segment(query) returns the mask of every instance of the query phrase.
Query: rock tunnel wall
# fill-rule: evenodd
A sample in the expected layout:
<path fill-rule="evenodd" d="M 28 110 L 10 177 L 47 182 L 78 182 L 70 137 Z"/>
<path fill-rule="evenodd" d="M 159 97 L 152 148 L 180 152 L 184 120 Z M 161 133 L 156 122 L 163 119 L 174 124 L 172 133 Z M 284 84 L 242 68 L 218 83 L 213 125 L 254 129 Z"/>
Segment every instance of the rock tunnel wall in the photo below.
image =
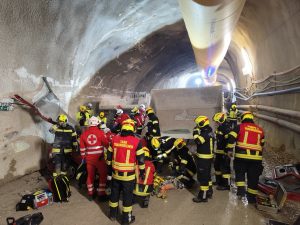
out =
<path fill-rule="evenodd" d="M 247 87 L 250 92 L 257 91 L 272 91 L 281 90 L 297 86 L 299 87 L 299 71 L 292 71 L 282 76 L 275 76 L 267 82 L 255 85 L 251 85 L 252 81 L 257 81 L 265 79 L 272 74 L 276 74 L 290 70 L 300 65 L 300 47 L 299 43 L 300 33 L 300 2 L 296 0 L 288 1 L 281 1 L 277 0 L 273 1 L 261 1 L 249 0 L 246 4 L 239 21 L 237 29 L 233 38 L 234 42 L 230 47 L 236 61 L 240 76 L 237 77 L 238 83 L 238 87 Z M 295 160 L 300 159 L 300 135 L 288 129 L 270 122 L 259 119 L 259 123 L 265 128 L 266 132 L 267 149 L 275 151 L 283 156 L 287 154 L 292 154 Z M 239 101 L 243 104 L 254 104 L 263 105 L 298 111 L 300 111 L 300 93 L 289 93 L 291 94 L 276 95 L 261 97 L 256 97 L 247 102 Z M 253 76 L 251 77 L 242 75 L 243 62 L 241 60 L 241 46 L 246 48 L 253 66 Z M 286 120 L 293 123 L 300 124 L 298 119 L 258 110 L 259 113 Z M 295 80 L 295 82 L 286 82 L 290 80 Z M 236 50 L 236 46 L 240 47 Z"/>
<path fill-rule="evenodd" d="M 112 1 L 90 0 L 2 0 L 0 4 L 0 76 L 2 81 L 0 85 L 0 100 L 9 98 L 14 94 L 18 94 L 31 101 L 37 98 L 43 88 L 42 76 L 46 76 L 59 101 L 50 101 L 52 108 L 47 103 L 43 109 L 44 113 L 55 118 L 61 112 L 69 112 L 69 104 L 71 99 L 87 82 L 98 69 L 113 58 L 135 45 L 138 41 L 153 31 L 161 27 L 175 22 L 180 19 L 180 13 L 176 2 L 170 0 L 163 4 L 159 1 L 146 1 L 116 0 Z M 1 123 L 0 128 L 1 139 L 0 144 L 0 184 L 32 171 L 39 169 L 45 162 L 47 151 L 46 145 L 54 138 L 47 133 L 50 125 L 33 116 L 29 111 L 16 105 L 13 111 L 5 112 L 0 112 Z M 74 115 L 74 111 L 69 114 Z"/>

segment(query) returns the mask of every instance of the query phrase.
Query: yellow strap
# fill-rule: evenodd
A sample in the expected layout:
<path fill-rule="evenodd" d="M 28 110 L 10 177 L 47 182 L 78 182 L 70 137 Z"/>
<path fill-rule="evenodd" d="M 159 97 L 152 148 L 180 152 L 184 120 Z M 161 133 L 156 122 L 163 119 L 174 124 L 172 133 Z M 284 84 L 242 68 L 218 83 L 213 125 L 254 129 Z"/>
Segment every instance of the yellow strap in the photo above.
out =
<path fill-rule="evenodd" d="M 113 173 L 112 177 L 115 179 L 124 181 L 128 181 L 135 180 L 135 174 L 128 176 L 121 176 L 114 173 Z"/>
<path fill-rule="evenodd" d="M 144 152 L 143 147 L 141 150 L 140 148 L 137 152 L 136 150 L 136 155 L 140 155 L 144 154 Z"/>
<path fill-rule="evenodd" d="M 251 159 L 254 160 L 262 160 L 262 156 L 258 155 L 243 154 L 235 153 L 235 158 Z"/>
<path fill-rule="evenodd" d="M 222 174 L 222 177 L 226 179 L 230 178 L 232 176 L 229 174 Z"/>
<path fill-rule="evenodd" d="M 228 134 L 231 135 L 235 138 L 237 138 L 237 133 L 234 131 L 232 131 Z"/>
<path fill-rule="evenodd" d="M 221 154 L 225 154 L 224 150 L 215 150 L 215 153 Z"/>
<path fill-rule="evenodd" d="M 203 191 L 208 191 L 209 190 L 209 186 L 200 186 L 200 190 Z"/>

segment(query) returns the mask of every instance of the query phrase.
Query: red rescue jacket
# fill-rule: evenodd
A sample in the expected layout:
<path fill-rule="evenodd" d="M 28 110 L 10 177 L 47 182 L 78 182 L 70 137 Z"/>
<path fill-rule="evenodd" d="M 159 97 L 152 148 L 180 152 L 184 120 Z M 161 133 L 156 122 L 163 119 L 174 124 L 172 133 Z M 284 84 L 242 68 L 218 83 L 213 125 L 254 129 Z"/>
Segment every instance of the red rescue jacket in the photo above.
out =
<path fill-rule="evenodd" d="M 145 180 L 141 180 L 139 177 L 139 170 L 137 166 L 136 169 L 136 174 L 137 184 L 150 185 L 152 185 L 154 180 L 155 168 L 153 162 L 149 160 L 145 160 Z"/>

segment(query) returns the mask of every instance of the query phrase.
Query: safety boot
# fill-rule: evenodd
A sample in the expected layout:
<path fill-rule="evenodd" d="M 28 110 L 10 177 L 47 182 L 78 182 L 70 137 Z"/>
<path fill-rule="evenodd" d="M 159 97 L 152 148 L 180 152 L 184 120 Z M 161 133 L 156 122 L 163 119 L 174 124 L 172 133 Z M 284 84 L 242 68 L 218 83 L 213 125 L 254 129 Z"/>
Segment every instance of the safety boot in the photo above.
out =
<path fill-rule="evenodd" d="M 109 218 L 111 221 L 115 221 L 117 218 L 118 211 L 118 207 L 112 208 L 111 206 L 110 209 Z"/>
<path fill-rule="evenodd" d="M 207 198 L 212 199 L 213 195 L 213 191 L 212 186 L 210 186 L 208 191 L 206 192 Z"/>
<path fill-rule="evenodd" d="M 198 203 L 202 202 L 206 202 L 208 201 L 207 196 L 207 195 L 206 191 L 200 191 L 197 196 L 198 197 L 194 197 L 193 200 L 192 198 L 193 202 Z"/>
<path fill-rule="evenodd" d="M 127 225 L 131 224 L 135 222 L 135 216 L 132 215 L 132 212 L 128 212 L 128 213 L 123 212 L 122 218 L 121 225 Z"/>
<path fill-rule="evenodd" d="M 150 197 L 151 196 L 147 196 L 143 199 L 141 207 L 144 208 L 148 208 Z"/>
<path fill-rule="evenodd" d="M 245 187 L 243 186 L 239 187 L 237 187 L 237 191 L 236 196 L 237 194 L 238 199 L 241 199 L 246 196 Z"/>

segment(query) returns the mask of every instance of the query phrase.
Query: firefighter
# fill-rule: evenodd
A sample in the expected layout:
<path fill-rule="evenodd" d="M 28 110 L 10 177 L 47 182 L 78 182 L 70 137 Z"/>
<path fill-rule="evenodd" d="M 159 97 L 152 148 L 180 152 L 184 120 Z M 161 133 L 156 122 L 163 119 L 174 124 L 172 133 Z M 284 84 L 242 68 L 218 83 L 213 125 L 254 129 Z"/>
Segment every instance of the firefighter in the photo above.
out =
<path fill-rule="evenodd" d="M 132 115 L 133 118 L 132 118 L 135 122 L 136 128 L 136 132 L 139 136 L 140 135 L 142 134 L 143 126 L 144 126 L 143 121 L 142 115 L 141 115 L 139 110 L 138 107 L 134 107 L 131 111 Z"/>
<path fill-rule="evenodd" d="M 135 174 L 136 164 L 137 162 L 139 173 L 139 179 L 144 180 L 145 175 L 144 152 L 140 142 L 140 139 L 135 136 L 134 131 L 134 121 L 130 119 L 123 121 L 120 134 L 113 137 L 111 146 L 109 148 L 107 154 L 107 162 L 109 169 L 109 179 L 112 173 L 111 189 L 111 193 L 109 205 L 110 207 L 110 212 L 109 216 L 111 220 L 115 220 L 117 216 L 119 200 L 121 190 L 123 193 L 123 201 L 122 220 L 122 224 L 129 224 L 135 221 L 135 218 L 132 214 L 133 192 L 135 184 L 135 180 L 136 176 Z"/>
<path fill-rule="evenodd" d="M 152 193 L 153 189 L 153 182 L 155 174 L 155 168 L 151 160 L 150 153 L 149 149 L 147 147 L 143 147 L 145 158 L 145 179 L 143 180 L 142 181 L 139 177 L 139 171 L 137 167 L 136 172 L 136 183 L 134 191 L 136 201 L 137 200 L 142 200 L 140 204 L 142 208 L 147 208 L 149 204 L 150 198 L 150 194 Z"/>
<path fill-rule="evenodd" d="M 241 117 L 241 124 L 232 131 L 229 134 L 227 147 L 228 155 L 231 156 L 233 155 L 233 149 L 235 145 L 234 161 L 235 179 L 237 190 L 237 196 L 240 198 L 247 196 L 248 203 L 255 203 L 256 199 L 257 189 L 259 177 L 263 171 L 262 160 L 262 156 L 264 141 L 264 132 L 262 128 L 255 124 L 253 120 L 255 118 L 251 112 L 244 112 Z M 245 176 L 247 173 L 247 195 L 246 190 Z"/>
<path fill-rule="evenodd" d="M 124 121 L 128 119 L 130 119 L 129 115 L 123 112 L 123 110 L 118 108 L 116 112 L 115 119 L 112 130 L 112 132 L 117 133 L 119 133 L 121 129 L 122 123 Z"/>
<path fill-rule="evenodd" d="M 101 123 L 102 124 L 108 125 L 107 124 L 107 117 L 105 115 L 104 111 L 101 111 L 99 114 L 98 118 Z"/>
<path fill-rule="evenodd" d="M 234 129 L 237 125 L 237 121 L 239 116 L 240 118 L 240 113 L 237 108 L 236 104 L 232 104 L 229 110 L 228 115 L 228 120 L 231 126 L 231 129 Z"/>
<path fill-rule="evenodd" d="M 107 169 L 106 162 L 104 156 L 104 147 L 108 148 L 108 142 L 104 133 L 104 132 L 97 127 L 99 125 L 99 121 L 97 117 L 92 116 L 89 120 L 89 126 L 82 134 L 80 138 L 80 151 L 83 162 L 86 162 L 88 178 L 87 179 L 88 197 L 91 202 L 95 195 L 94 184 L 96 170 L 99 175 L 99 182 L 97 190 L 97 194 L 100 201 L 106 200 L 107 198 L 105 191 L 106 184 L 107 178 Z"/>
<path fill-rule="evenodd" d="M 151 140 L 150 150 L 151 154 L 157 160 L 155 163 L 156 168 L 158 173 L 161 173 L 162 171 L 162 167 L 164 163 L 170 155 L 173 150 L 175 149 L 175 145 L 174 144 L 176 140 L 176 139 L 171 137 L 165 136 L 157 138 L 158 137 L 153 137 Z"/>
<path fill-rule="evenodd" d="M 160 130 L 159 121 L 157 117 L 154 112 L 154 110 L 150 107 L 148 107 L 146 111 L 146 115 L 148 116 L 147 131 L 146 135 L 150 140 L 153 137 L 157 137 L 161 136 Z"/>
<path fill-rule="evenodd" d="M 193 131 L 193 137 L 195 142 L 197 146 L 197 151 L 195 159 L 196 164 L 197 168 L 197 178 L 200 184 L 199 192 L 197 196 L 192 200 L 197 203 L 202 202 L 207 202 L 207 198 L 212 198 L 213 191 L 212 187 L 211 174 L 211 166 L 213 158 L 214 140 L 214 135 L 212 129 L 209 125 L 209 119 L 205 116 L 198 116 L 195 120 L 196 126 Z"/>
<path fill-rule="evenodd" d="M 216 190 L 230 190 L 230 159 L 225 151 L 227 140 L 228 135 L 231 130 L 231 127 L 229 123 L 226 119 L 226 117 L 227 117 L 225 113 L 219 112 L 214 115 L 213 120 L 217 123 L 217 127 L 215 132 L 216 136 L 216 145 L 214 167 L 217 186 Z"/>
<path fill-rule="evenodd" d="M 88 112 L 86 106 L 82 105 L 79 108 L 79 110 L 81 111 L 77 112 L 76 117 L 77 121 L 81 127 L 83 126 L 87 126 L 88 124 L 88 120 L 91 116 Z"/>
<path fill-rule="evenodd" d="M 54 160 L 55 168 L 53 175 L 54 177 L 59 175 L 60 174 L 66 175 L 70 163 L 72 151 L 76 151 L 78 147 L 77 139 L 77 135 L 75 130 L 72 126 L 68 124 L 68 119 L 66 115 L 64 114 L 60 114 L 57 119 L 57 124 L 52 126 L 49 131 L 49 132 L 54 134 L 55 135 L 54 142 L 52 148 L 52 153 L 51 153 Z"/>
<path fill-rule="evenodd" d="M 86 110 L 89 114 L 91 116 L 95 115 L 94 114 L 93 107 L 92 103 L 88 103 L 86 106 Z"/>
<path fill-rule="evenodd" d="M 172 166 L 174 166 L 176 171 L 176 174 L 180 181 L 188 188 L 192 188 L 192 187 L 195 182 L 196 181 L 192 178 L 196 173 L 196 167 L 192 154 L 189 150 L 185 142 L 182 138 L 178 138 L 174 143 L 175 148 L 174 153 L 175 158 Z"/>

